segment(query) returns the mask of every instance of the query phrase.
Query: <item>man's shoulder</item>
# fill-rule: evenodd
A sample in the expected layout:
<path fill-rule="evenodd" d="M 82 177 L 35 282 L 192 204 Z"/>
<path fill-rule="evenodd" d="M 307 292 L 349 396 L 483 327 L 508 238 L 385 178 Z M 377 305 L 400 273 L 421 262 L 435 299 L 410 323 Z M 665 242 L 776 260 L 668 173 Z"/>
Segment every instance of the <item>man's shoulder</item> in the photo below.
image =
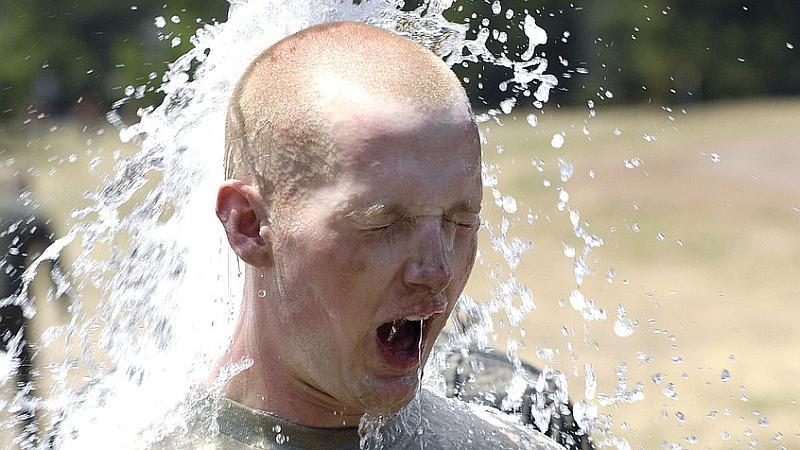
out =
<path fill-rule="evenodd" d="M 491 448 L 496 449 L 563 449 L 558 444 L 532 427 L 522 423 L 515 417 L 485 406 L 468 404 L 458 400 L 441 397 L 427 391 L 422 392 L 422 415 L 426 424 L 422 431 L 431 435 L 426 440 L 431 448 L 457 448 L 466 450 Z"/>
<path fill-rule="evenodd" d="M 148 450 L 251 450 L 257 448 L 245 444 L 221 433 L 215 433 L 205 432 L 195 429 L 190 430 L 176 431 L 148 447 Z"/>
<path fill-rule="evenodd" d="M 445 398 L 423 389 L 416 400 L 393 419 L 390 426 L 381 431 L 387 433 L 376 448 L 383 450 L 412 449 L 420 448 L 441 450 L 458 449 L 462 450 L 493 449 L 501 450 L 530 449 L 550 450 L 563 448 L 530 426 L 524 425 L 515 417 L 485 406 L 467 404 L 459 400 Z M 286 442 L 277 443 L 273 435 L 226 409 L 212 411 L 205 409 L 201 415 L 206 419 L 210 417 L 220 426 L 209 426 L 208 420 L 190 421 L 185 428 L 173 432 L 148 448 L 152 450 L 235 450 L 308 448 L 300 444 L 303 440 L 291 439 Z M 237 439 L 238 434 L 230 430 L 242 429 L 246 435 L 259 437 L 254 439 Z M 354 440 L 353 450 L 358 449 L 358 439 Z M 313 444 L 310 448 L 324 448 Z M 347 445 L 336 448 L 351 448 Z"/>

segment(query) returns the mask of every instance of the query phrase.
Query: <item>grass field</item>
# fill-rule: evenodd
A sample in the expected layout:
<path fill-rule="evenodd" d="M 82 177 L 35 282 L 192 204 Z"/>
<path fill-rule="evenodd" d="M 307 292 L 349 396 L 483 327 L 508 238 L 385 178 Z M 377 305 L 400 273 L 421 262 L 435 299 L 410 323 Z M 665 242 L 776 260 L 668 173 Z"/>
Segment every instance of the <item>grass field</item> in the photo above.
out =
<path fill-rule="evenodd" d="M 499 190 L 516 198 L 518 213 L 510 216 L 511 235 L 533 243 L 515 274 L 533 293 L 538 308 L 526 317 L 524 357 L 540 365 L 549 364 L 571 376 L 571 398 L 584 399 L 585 363 L 591 363 L 598 378 L 597 393 L 611 397 L 642 384 L 644 400 L 600 406 L 600 416 L 607 414 L 617 436 L 626 438 L 633 447 L 655 448 L 674 444 L 700 448 L 740 448 L 756 440 L 759 447 L 798 446 L 800 427 L 800 360 L 796 356 L 800 335 L 796 323 L 800 286 L 800 179 L 795 175 L 800 166 L 800 102 L 767 100 L 755 102 L 692 107 L 671 113 L 657 108 L 610 109 L 590 118 L 587 110 L 545 112 L 533 130 L 521 115 L 487 127 L 486 159 L 499 161 Z M 579 211 L 590 232 L 603 239 L 605 245 L 590 252 L 586 262 L 595 272 L 582 283 L 581 292 L 607 313 L 607 320 L 588 322 L 570 304 L 569 293 L 577 287 L 572 275 L 573 259 L 564 255 L 564 245 L 575 247 L 580 256 L 583 243 L 573 235 L 567 212 L 557 210 L 559 187 L 569 193 L 569 208 Z M 631 337 L 618 337 L 612 330 L 621 304 L 627 318 L 637 324 Z M 467 291 L 486 299 L 492 284 L 479 268 Z M 560 181 L 558 157 L 574 165 L 574 175 L 566 182 Z M 550 147 L 553 134 L 563 132 L 566 138 L 560 150 Z M 555 350 L 553 362 L 538 358 L 541 348 Z M 616 274 L 611 283 L 606 279 L 610 268 Z M 494 152 L 498 143 L 504 145 L 502 154 Z M 722 371 L 727 370 L 731 377 L 723 382 Z M 483 267 L 494 268 L 498 257 Z M 536 218 L 528 225 L 528 211 Z M 537 159 L 540 171 L 531 162 Z"/>
<path fill-rule="evenodd" d="M 800 446 L 800 358 L 796 357 L 800 339 L 797 323 L 800 260 L 800 101 L 767 99 L 751 102 L 692 106 L 670 112 L 657 107 L 598 109 L 594 118 L 587 109 L 537 111 L 538 125 L 532 129 L 524 111 L 482 124 L 485 157 L 498 181 L 498 194 L 516 199 L 516 213 L 507 213 L 493 203 L 494 193 L 487 187 L 485 216 L 498 233 L 502 215 L 508 219 L 507 239 L 530 243 L 513 275 L 532 292 L 536 306 L 519 327 L 511 327 L 504 313 L 495 314 L 496 346 L 504 349 L 508 335 L 523 343 L 521 354 L 537 366 L 548 365 L 568 375 L 571 399 L 598 406 L 598 419 L 618 437 L 626 439 L 633 448 L 742 448 L 755 441 L 760 448 Z M 69 210 L 86 205 L 82 192 L 94 189 L 100 177 L 113 167 L 113 152 L 121 147 L 111 126 L 83 128 L 69 122 L 35 124 L 0 135 L 0 170 L 27 172 L 29 167 L 39 168 L 30 177 L 37 198 L 62 232 L 70 225 Z M 605 320 L 587 321 L 570 303 L 570 293 L 577 288 L 571 246 L 580 257 L 584 242 L 574 234 L 567 209 L 580 212 L 580 225 L 604 242 L 589 252 L 585 262 L 593 272 L 584 279 L 579 291 L 607 314 Z M 488 300 L 511 272 L 483 232 L 480 259 L 466 292 L 475 299 Z M 60 321 L 55 305 L 41 303 L 36 325 L 39 332 Z M 56 342 L 40 351 L 39 366 L 62 359 Z M 634 333 L 622 338 L 613 329 L 621 310 Z M 583 387 L 589 363 L 597 377 L 596 394 Z M 573 166 L 573 175 L 565 182 L 560 178 L 559 157 Z M 623 394 L 635 391 L 640 383 L 644 398 L 627 404 Z M 555 133 L 563 133 L 565 144 L 557 149 L 550 145 Z M 42 396 L 53 382 L 43 369 Z M 569 204 L 558 206 L 560 192 L 569 193 Z M 69 247 L 67 259 L 74 258 L 79 248 Z"/>

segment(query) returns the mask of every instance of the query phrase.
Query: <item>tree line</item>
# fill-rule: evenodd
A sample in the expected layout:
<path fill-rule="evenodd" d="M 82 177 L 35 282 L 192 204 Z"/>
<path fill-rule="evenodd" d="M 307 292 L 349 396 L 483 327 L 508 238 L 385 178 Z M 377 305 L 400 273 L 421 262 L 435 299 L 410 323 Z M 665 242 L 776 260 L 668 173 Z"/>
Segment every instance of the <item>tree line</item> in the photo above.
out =
<path fill-rule="evenodd" d="M 746 1 L 732 0 L 614 0 L 602 2 L 585 0 L 457 0 L 446 14 L 451 21 L 468 24 L 473 37 L 483 27 L 505 33 L 500 40 L 491 36 L 488 43 L 495 53 L 520 54 L 527 48 L 522 26 L 524 14 L 530 14 L 548 33 L 548 44 L 537 48 L 549 61 L 548 71 L 560 80 L 550 102 L 566 105 L 581 104 L 598 98 L 619 103 L 653 102 L 671 104 L 753 96 L 800 95 L 800 7 L 800 3 L 775 0 Z M 108 0 L 0 0 L 0 121 L 22 116 L 72 113 L 97 115 L 111 108 L 113 102 L 146 85 L 142 102 L 158 101 L 157 85 L 169 62 L 189 48 L 189 38 L 200 24 L 225 20 L 228 4 L 225 0 L 112 1 Z M 496 107 L 508 94 L 497 87 L 511 76 L 507 71 L 483 64 L 469 64 L 455 68 L 479 108 Z M 408 0 L 406 8 L 420 7 L 426 0 Z"/>

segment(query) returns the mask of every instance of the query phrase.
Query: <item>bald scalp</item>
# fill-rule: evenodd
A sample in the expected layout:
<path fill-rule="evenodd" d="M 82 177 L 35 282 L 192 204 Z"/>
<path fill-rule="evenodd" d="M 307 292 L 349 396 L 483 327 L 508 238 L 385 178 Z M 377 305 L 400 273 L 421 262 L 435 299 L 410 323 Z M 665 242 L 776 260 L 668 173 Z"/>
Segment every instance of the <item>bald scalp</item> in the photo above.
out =
<path fill-rule="evenodd" d="M 450 109 L 455 105 L 462 105 L 469 112 L 470 107 L 464 90 L 454 73 L 436 55 L 410 40 L 373 26 L 350 22 L 337 22 L 310 27 L 278 42 L 266 50 L 253 61 L 237 84 L 227 111 L 226 130 L 225 174 L 228 179 L 235 178 L 256 185 L 265 196 L 278 197 L 293 194 L 298 187 L 313 181 L 327 181 L 336 173 L 337 161 L 332 136 L 334 131 L 329 115 L 324 113 L 341 100 L 362 97 L 381 102 L 397 102 L 423 113 L 434 113 Z"/>

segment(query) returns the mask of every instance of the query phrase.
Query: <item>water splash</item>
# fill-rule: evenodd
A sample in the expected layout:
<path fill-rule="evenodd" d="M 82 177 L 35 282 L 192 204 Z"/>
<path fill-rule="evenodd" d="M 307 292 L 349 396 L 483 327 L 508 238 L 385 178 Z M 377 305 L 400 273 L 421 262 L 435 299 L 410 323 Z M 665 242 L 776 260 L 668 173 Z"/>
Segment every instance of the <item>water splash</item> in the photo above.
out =
<path fill-rule="evenodd" d="M 83 363 L 90 368 L 89 384 L 79 391 L 66 388 L 52 396 L 43 407 L 64 412 L 53 432 L 60 448 L 93 448 L 112 441 L 125 448 L 140 448 L 179 427 L 188 410 L 176 411 L 175 407 L 204 382 L 208 368 L 223 349 L 237 313 L 242 281 L 241 268 L 228 252 L 226 243 L 209 206 L 221 176 L 225 108 L 237 79 L 256 55 L 279 39 L 314 24 L 342 20 L 360 21 L 389 29 L 425 45 L 452 65 L 480 61 L 511 69 L 513 76 L 501 84 L 509 96 L 501 105 L 506 114 L 517 104 L 516 95 L 534 88 L 533 102 L 540 107 L 558 81 L 547 73 L 547 60 L 536 55 L 536 47 L 546 41 L 546 34 L 529 14 L 524 14 L 523 27 L 528 40 L 527 50 L 517 57 L 493 53 L 486 44 L 495 38 L 489 29 L 482 26 L 475 38 L 468 38 L 468 25 L 448 22 L 442 15 L 454 2 L 432 0 L 413 10 L 403 10 L 400 0 L 366 1 L 355 4 L 333 0 L 298 2 L 233 0 L 226 23 L 204 25 L 189 40 L 194 47 L 171 64 L 159 89 L 165 96 L 162 104 L 138 110 L 139 122 L 128 126 L 115 111 L 107 119 L 120 128 L 120 140 L 137 144 L 139 151 L 117 163 L 114 176 L 105 180 L 100 189 L 86 196 L 92 205 L 73 212 L 74 228 L 34 265 L 54 257 L 57 251 L 73 242 L 83 248 L 72 269 L 76 299 L 88 290 L 98 290 L 102 297 L 98 313 L 88 311 L 78 303 L 66 332 L 68 351 L 82 354 Z M 532 309 L 531 295 L 511 279 L 503 289 L 523 296 L 519 315 Z M 131 86 L 116 107 L 143 95 L 143 88 Z M 517 212 L 513 197 L 503 201 L 509 214 Z M 506 251 L 512 255 L 521 251 L 520 243 L 512 243 Z M 166 19 L 158 16 L 153 21 L 158 28 L 166 26 Z M 173 417 L 155 424 L 153 418 Z M 507 246 L 500 239 L 493 244 Z"/>

